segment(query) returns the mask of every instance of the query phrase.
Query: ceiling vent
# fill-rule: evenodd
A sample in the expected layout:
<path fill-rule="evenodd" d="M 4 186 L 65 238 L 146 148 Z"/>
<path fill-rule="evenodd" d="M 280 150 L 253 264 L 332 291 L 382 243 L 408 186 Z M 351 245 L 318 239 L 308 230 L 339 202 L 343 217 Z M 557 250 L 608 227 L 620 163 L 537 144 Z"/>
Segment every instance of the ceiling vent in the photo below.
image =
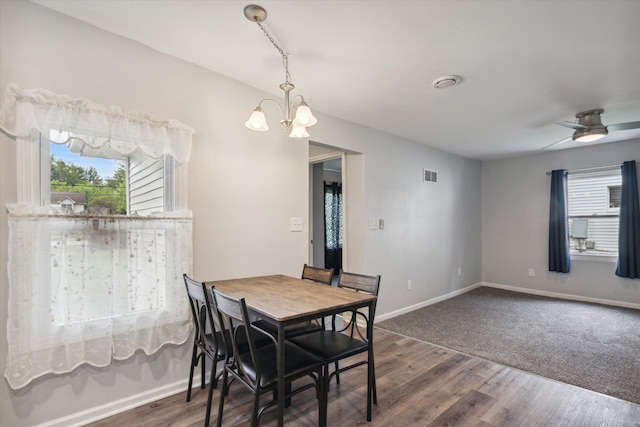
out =
<path fill-rule="evenodd" d="M 432 171 L 425 169 L 423 171 L 423 178 L 424 182 L 429 182 L 436 183 L 437 181 L 438 175 L 436 171 Z"/>
<path fill-rule="evenodd" d="M 445 89 L 457 85 L 462 81 L 462 77 L 457 75 L 450 75 L 448 76 L 444 76 L 437 79 L 432 82 L 433 87 L 437 89 Z"/>

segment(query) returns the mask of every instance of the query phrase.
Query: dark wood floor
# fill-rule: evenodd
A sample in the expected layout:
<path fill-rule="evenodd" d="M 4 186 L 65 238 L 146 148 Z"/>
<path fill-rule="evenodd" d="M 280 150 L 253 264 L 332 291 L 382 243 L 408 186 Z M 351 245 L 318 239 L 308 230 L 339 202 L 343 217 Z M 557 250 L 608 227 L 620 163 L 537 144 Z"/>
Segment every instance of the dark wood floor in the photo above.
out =
<path fill-rule="evenodd" d="M 328 422 L 329 426 L 554 426 L 629 426 L 640 427 L 640 405 L 635 404 L 537 376 L 478 358 L 462 354 L 382 330 L 375 329 L 376 372 L 378 389 L 378 405 L 374 405 L 372 423 L 366 423 L 366 366 L 343 373 L 339 387 L 332 382 L 329 397 Z M 186 392 L 143 406 L 92 424 L 93 427 L 112 426 L 203 426 L 206 403 L 206 391 L 195 387 L 191 403 L 185 403 Z M 250 394 L 240 384 L 233 384 L 226 401 L 223 422 L 224 426 L 248 426 L 251 403 Z M 285 415 L 285 424 L 295 426 L 316 426 L 318 417 L 314 391 L 308 391 L 297 396 Z M 275 426 L 275 409 L 263 414 L 261 426 Z M 215 390 L 211 424 L 215 426 L 219 390 Z"/>

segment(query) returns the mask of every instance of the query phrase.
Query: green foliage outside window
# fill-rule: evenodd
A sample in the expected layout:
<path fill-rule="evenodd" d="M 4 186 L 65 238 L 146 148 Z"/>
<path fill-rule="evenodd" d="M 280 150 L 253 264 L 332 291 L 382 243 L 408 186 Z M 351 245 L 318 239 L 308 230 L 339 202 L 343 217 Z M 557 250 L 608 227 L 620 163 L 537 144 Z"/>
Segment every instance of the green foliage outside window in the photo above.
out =
<path fill-rule="evenodd" d="M 101 178 L 94 167 L 83 168 L 72 163 L 57 159 L 52 154 L 51 159 L 51 192 L 72 192 L 85 193 L 87 202 L 86 208 L 108 208 L 112 214 L 127 214 L 126 197 L 126 165 L 125 161 L 120 161 L 117 169 L 112 177 Z"/>

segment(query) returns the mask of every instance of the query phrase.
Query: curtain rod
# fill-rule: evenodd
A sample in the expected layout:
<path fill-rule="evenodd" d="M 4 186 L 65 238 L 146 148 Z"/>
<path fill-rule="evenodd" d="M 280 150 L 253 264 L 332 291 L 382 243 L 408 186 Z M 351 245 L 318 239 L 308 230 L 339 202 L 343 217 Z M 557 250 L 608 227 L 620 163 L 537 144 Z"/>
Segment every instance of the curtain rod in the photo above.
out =
<path fill-rule="evenodd" d="M 587 168 L 568 170 L 567 173 L 571 173 L 582 172 L 600 170 L 612 169 L 612 168 L 621 166 L 623 164 L 621 163 L 617 164 L 611 165 Z M 546 175 L 551 175 L 551 171 L 546 171 Z M 636 164 L 640 164 L 640 162 L 636 162 Z"/>

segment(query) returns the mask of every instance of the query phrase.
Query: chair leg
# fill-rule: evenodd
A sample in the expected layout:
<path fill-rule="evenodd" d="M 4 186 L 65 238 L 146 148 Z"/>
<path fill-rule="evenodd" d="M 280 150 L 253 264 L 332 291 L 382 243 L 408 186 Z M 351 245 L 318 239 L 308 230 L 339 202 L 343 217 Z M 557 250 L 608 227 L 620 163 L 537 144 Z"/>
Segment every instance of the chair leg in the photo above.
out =
<path fill-rule="evenodd" d="M 372 356 L 371 364 L 372 362 L 372 373 L 373 377 L 372 379 L 373 399 L 373 403 L 375 404 L 379 403 L 377 401 L 377 392 L 376 381 L 375 368 L 375 364 Z"/>
<path fill-rule="evenodd" d="M 290 381 L 289 383 L 285 383 L 285 395 L 289 394 L 292 389 L 292 385 Z M 272 391 L 272 399 L 277 402 L 278 396 L 278 392 L 276 387 Z M 285 408 L 287 408 L 291 406 L 291 397 L 289 397 L 285 399 Z"/>
<path fill-rule="evenodd" d="M 210 419 L 210 413 L 212 402 L 213 392 L 216 387 L 212 380 L 209 385 L 208 397 L 206 410 L 205 421 L 205 427 L 209 427 Z M 215 380 L 215 361 L 211 372 L 211 378 Z M 222 395 L 221 399 L 225 398 Z"/>
<path fill-rule="evenodd" d="M 196 356 L 197 352 L 197 348 L 195 344 L 194 345 L 190 370 L 187 395 L 186 402 L 190 402 L 191 398 L 191 393 L 193 378 L 194 370 L 195 366 L 197 363 L 197 358 Z"/>
<path fill-rule="evenodd" d="M 205 387 L 205 378 L 206 378 L 205 374 L 205 370 L 206 360 L 205 353 L 201 351 L 199 358 L 200 358 L 202 363 L 201 368 L 201 389 L 204 389 Z"/>
<path fill-rule="evenodd" d="M 292 383 L 290 382 L 286 383 L 285 384 L 285 395 L 288 395 L 290 392 L 291 394 L 292 387 Z M 285 399 L 285 408 L 289 408 L 291 405 L 291 397 L 289 397 Z"/>
<path fill-rule="evenodd" d="M 258 418 L 259 404 L 260 396 L 257 390 L 255 391 L 254 392 L 254 399 L 252 411 L 252 417 L 251 426 L 254 427 L 259 427 Z"/>
<path fill-rule="evenodd" d="M 327 425 L 328 407 L 328 395 L 329 385 L 328 364 L 326 364 L 321 368 L 320 376 L 318 380 L 319 384 L 319 426 L 324 427 Z"/>
<path fill-rule="evenodd" d="M 216 388 L 217 386 L 217 382 L 218 382 L 216 374 L 217 368 L 217 364 L 218 360 L 215 356 L 212 361 L 212 366 L 210 380 L 210 387 Z"/>
<path fill-rule="evenodd" d="M 223 410 L 225 398 L 227 396 L 229 387 L 227 383 L 228 376 L 228 372 L 225 366 L 223 373 L 222 382 L 222 386 L 220 394 L 220 399 L 217 420 L 217 427 L 221 427 L 222 425 Z"/>
<path fill-rule="evenodd" d="M 335 370 L 336 384 L 338 385 L 340 384 L 339 371 L 339 366 L 338 361 L 335 361 Z"/>

